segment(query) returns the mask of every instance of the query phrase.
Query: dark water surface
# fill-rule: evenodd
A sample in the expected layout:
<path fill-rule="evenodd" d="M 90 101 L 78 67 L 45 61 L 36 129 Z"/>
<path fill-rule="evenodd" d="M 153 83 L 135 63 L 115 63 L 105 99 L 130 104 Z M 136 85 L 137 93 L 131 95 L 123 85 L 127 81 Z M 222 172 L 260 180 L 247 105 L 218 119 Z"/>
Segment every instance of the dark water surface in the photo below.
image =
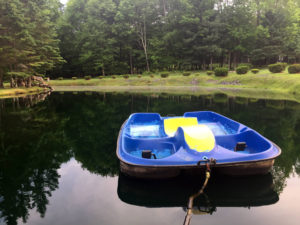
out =
<path fill-rule="evenodd" d="M 230 98 L 222 94 L 203 96 L 175 96 L 164 94 L 149 95 L 94 93 L 54 93 L 47 97 L 0 100 L 0 224 L 43 224 L 47 225 L 60 224 L 64 225 L 95 224 L 120 224 L 124 225 L 143 224 L 183 224 L 188 198 L 201 188 L 202 179 L 183 177 L 159 182 L 139 181 L 119 175 L 119 165 L 115 153 L 117 136 L 121 125 L 130 114 L 136 112 L 158 112 L 164 115 L 170 114 L 181 115 L 187 111 L 212 110 L 234 119 L 251 127 L 279 145 L 282 149 L 282 154 L 277 160 L 271 173 L 265 176 L 242 178 L 212 177 L 204 194 L 195 201 L 191 224 L 248 224 L 300 224 L 300 104 L 287 101 L 263 100 L 240 98 Z"/>

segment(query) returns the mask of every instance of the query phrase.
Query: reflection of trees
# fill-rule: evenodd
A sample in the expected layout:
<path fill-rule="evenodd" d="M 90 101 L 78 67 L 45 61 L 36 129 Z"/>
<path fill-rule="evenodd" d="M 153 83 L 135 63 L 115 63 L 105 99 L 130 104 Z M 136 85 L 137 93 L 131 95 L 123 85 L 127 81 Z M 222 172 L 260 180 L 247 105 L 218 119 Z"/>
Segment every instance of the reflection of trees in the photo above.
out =
<path fill-rule="evenodd" d="M 1 110 L 0 127 L 1 136 L 0 155 L 0 208 L 1 216 L 7 224 L 16 224 L 18 219 L 22 218 L 25 223 L 28 218 L 30 209 L 36 208 L 42 217 L 45 215 L 48 198 L 51 194 L 58 186 L 58 180 L 59 176 L 57 170 L 63 162 L 67 161 L 70 157 L 70 152 L 66 151 L 67 145 L 64 140 L 62 129 L 64 123 L 46 102 L 29 108 L 21 107 L 32 104 L 24 99 L 18 101 L 18 107 L 23 108 L 16 111 L 15 104 L 16 101 L 6 104 L 1 103 L 6 106 Z"/>
<path fill-rule="evenodd" d="M 122 124 L 131 113 L 138 112 L 156 112 L 166 115 L 170 114 L 181 115 L 187 111 L 212 110 L 246 124 L 272 140 L 282 148 L 282 156 L 277 159 L 272 173 L 276 191 L 280 193 L 284 188 L 286 179 L 294 171 L 300 176 L 300 105 L 295 103 L 283 101 L 279 102 L 238 98 L 229 98 L 225 95 L 205 96 L 174 96 L 166 94 L 161 95 L 97 94 L 91 94 L 79 93 L 75 95 L 68 93 L 62 95 L 54 93 L 51 97 L 39 103 L 34 99 L 24 99 L 0 100 L 0 214 L 8 224 L 15 224 L 18 218 L 27 221 L 29 209 L 35 208 L 44 217 L 50 194 L 58 187 L 59 176 L 57 170 L 62 162 L 66 162 L 73 156 L 87 169 L 91 172 L 102 175 L 116 175 L 118 171 L 118 161 L 115 154 L 117 135 Z"/>

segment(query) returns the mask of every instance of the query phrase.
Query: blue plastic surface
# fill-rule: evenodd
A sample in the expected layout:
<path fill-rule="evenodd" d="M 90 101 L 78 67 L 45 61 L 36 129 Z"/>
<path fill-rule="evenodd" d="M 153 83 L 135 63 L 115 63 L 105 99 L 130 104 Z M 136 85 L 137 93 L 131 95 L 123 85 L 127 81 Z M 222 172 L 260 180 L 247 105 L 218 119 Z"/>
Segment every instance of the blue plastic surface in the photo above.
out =
<path fill-rule="evenodd" d="M 136 113 L 131 115 L 126 122 L 120 132 L 120 137 L 118 141 L 118 154 L 121 160 L 130 164 L 150 166 L 196 165 L 198 161 L 204 158 L 212 158 L 216 159 L 217 163 L 224 163 L 243 162 L 268 159 L 277 156 L 280 150 L 271 142 L 252 129 L 242 124 L 214 112 L 207 111 L 187 112 L 182 117 L 196 117 L 199 124 L 204 124 L 210 128 L 214 134 L 216 142 L 215 148 L 209 152 L 198 152 L 189 148 L 185 141 L 183 130 L 180 126 L 174 136 L 167 136 L 164 131 L 163 120 L 171 117 L 162 117 L 156 113 Z M 142 150 L 150 150 L 155 154 L 157 159 L 152 158 L 150 159 L 142 158 Z M 235 147 L 238 142 L 246 142 L 247 148 L 242 151 L 235 151 Z"/>

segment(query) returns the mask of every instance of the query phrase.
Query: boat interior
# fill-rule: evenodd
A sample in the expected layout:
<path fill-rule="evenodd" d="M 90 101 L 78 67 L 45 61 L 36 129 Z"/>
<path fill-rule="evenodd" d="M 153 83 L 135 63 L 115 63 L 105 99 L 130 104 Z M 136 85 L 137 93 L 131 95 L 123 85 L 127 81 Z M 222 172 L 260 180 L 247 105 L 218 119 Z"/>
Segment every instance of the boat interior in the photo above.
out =
<path fill-rule="evenodd" d="M 137 158 L 160 159 L 168 157 L 174 154 L 181 149 L 185 149 L 200 153 L 213 151 L 221 147 L 227 150 L 236 152 L 239 154 L 253 154 L 262 152 L 268 150 L 271 146 L 269 142 L 256 132 L 244 125 L 216 113 L 208 111 L 203 111 L 199 112 L 188 112 L 179 117 L 162 117 L 157 113 L 140 113 L 132 114 L 127 121 L 124 128 L 124 133 L 122 141 L 124 150 L 129 154 Z"/>

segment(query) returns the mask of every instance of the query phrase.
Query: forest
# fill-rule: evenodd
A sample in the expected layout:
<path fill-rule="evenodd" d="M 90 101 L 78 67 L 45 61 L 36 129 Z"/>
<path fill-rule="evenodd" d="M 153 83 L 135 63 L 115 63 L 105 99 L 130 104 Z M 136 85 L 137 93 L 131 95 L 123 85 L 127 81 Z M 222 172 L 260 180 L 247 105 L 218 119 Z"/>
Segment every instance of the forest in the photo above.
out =
<path fill-rule="evenodd" d="M 177 70 L 204 70 L 216 64 L 233 69 L 240 63 L 250 63 L 256 67 L 262 67 L 271 63 L 280 62 L 295 63 L 300 61 L 300 0 L 164 0 L 69 0 L 66 5 L 61 4 L 59 0 L 0 0 L 0 87 L 3 86 L 3 80 L 10 80 L 12 86 L 19 80 L 25 80 L 25 85 L 30 85 L 30 75 L 50 76 L 52 79 L 61 76 L 66 77 L 90 75 L 131 74 L 148 71 Z"/>

